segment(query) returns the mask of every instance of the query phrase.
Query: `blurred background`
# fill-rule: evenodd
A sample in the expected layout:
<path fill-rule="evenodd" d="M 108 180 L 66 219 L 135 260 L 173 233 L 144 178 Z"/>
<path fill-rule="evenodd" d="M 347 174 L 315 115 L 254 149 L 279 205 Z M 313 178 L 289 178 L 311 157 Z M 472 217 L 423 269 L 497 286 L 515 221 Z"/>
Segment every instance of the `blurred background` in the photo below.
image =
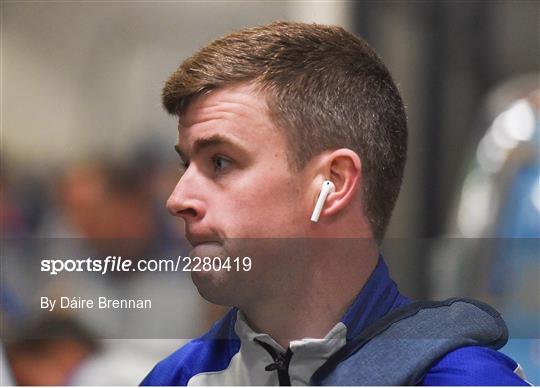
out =
<path fill-rule="evenodd" d="M 243 1 L 187 2 L 1 1 L 0 22 L 1 131 L 0 210 L 3 261 L 12 252 L 9 242 L 18 239 L 71 238 L 88 243 L 101 238 L 140 238 L 149 243 L 129 248 L 144 252 L 156 252 L 150 241 L 158 238 L 162 242 L 182 234 L 182 224 L 168 215 L 163 205 L 177 178 L 177 158 L 172 147 L 176 139 L 176 121 L 162 110 L 159 99 L 163 83 L 184 59 L 213 39 L 239 28 L 280 20 L 337 24 L 364 37 L 389 67 L 406 103 L 409 122 L 409 151 L 405 180 L 383 250 L 402 292 L 413 298 L 445 298 L 456 295 L 474 296 L 492 304 L 506 317 L 512 339 L 504 350 L 523 366 L 530 382 L 540 385 L 540 165 L 539 158 L 540 108 L 540 2 L 524 1 L 333 1 Z M 179 346 L 183 340 L 97 339 L 92 335 L 102 324 L 85 315 L 56 317 L 52 320 L 28 314 L 28 304 L 46 285 L 21 281 L 29 264 L 19 260 L 16 272 L 1 271 L 0 299 L 3 324 L 18 333 L 3 342 L 0 379 L 3 384 L 133 385 L 139 383 L 152 366 Z M 160 278 L 159 287 L 133 275 L 91 286 L 126 295 L 136 290 L 177 295 L 178 307 L 166 321 L 183 327 L 191 338 L 203 332 L 222 311 L 201 300 L 188 279 Z M 133 316 L 108 325 L 137 325 Z M 47 339 L 28 341 L 36 333 L 47 333 Z M 161 253 L 172 247 L 160 244 Z"/>

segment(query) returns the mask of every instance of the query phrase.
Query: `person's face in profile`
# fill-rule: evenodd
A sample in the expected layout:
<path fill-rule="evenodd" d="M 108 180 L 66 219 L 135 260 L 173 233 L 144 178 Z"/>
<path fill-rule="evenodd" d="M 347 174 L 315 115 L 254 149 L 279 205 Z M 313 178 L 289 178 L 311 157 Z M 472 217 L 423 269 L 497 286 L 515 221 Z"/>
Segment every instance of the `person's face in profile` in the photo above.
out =
<path fill-rule="evenodd" d="M 181 117 L 179 121 L 177 150 L 181 156 L 182 174 L 167 203 L 167 207 L 171 213 L 184 219 L 187 238 L 194 247 L 189 257 L 246 256 L 241 247 L 249 238 L 303 237 L 309 225 L 311 200 L 305 190 L 309 181 L 305 173 L 297 174 L 288 169 L 286 137 L 269 119 L 264 97 L 258 94 L 247 84 L 214 91 L 196 98 Z M 242 274 L 233 275 L 236 271 L 203 272 L 191 272 L 195 282 L 204 297 L 204 283 L 209 282 L 220 288 L 220 295 L 226 294 L 225 280 Z M 250 278 L 256 277 L 257 264 L 255 260 Z M 275 258 L 272 266 L 279 266 L 279 258 Z M 234 282 L 236 288 L 241 287 L 241 282 Z"/>

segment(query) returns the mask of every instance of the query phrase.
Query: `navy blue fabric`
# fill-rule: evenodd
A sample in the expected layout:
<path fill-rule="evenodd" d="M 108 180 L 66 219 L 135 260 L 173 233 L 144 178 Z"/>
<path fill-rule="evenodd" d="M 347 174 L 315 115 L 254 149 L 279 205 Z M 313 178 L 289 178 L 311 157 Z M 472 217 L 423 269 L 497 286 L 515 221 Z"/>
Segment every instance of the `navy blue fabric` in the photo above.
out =
<path fill-rule="evenodd" d="M 234 331 L 237 309 L 232 309 L 226 316 L 216 323 L 207 334 L 190 342 L 158 364 L 143 381 L 140 385 L 186 385 L 190 378 L 200 373 L 225 370 L 233 357 L 239 350 L 241 342 Z M 513 373 L 517 364 L 502 353 L 493 350 L 472 346 L 459 349 L 449 353 L 433 366 L 422 381 L 424 385 L 525 385 L 527 384 Z M 397 308 L 409 304 L 409 300 L 400 294 L 394 281 L 390 278 L 388 269 L 381 256 L 376 267 L 361 291 L 341 320 L 348 328 L 347 339 L 350 340 L 376 321 Z"/>
<path fill-rule="evenodd" d="M 341 321 L 348 327 L 347 336 L 347 341 L 357 336 L 366 328 L 393 310 L 410 303 L 409 299 L 400 294 L 396 283 L 390 278 L 388 268 L 383 259 L 380 255 L 377 265 L 368 280 L 351 306 L 347 311 Z"/>

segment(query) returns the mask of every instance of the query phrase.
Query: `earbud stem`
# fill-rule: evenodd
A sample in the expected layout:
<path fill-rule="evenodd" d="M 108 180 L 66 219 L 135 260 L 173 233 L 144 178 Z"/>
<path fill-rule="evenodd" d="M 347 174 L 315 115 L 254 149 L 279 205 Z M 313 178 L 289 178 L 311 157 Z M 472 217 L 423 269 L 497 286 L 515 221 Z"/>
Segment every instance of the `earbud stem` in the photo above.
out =
<path fill-rule="evenodd" d="M 334 191 L 335 191 L 335 186 L 331 181 L 325 180 L 323 183 L 321 191 L 318 198 L 314 209 L 311 218 L 311 222 L 318 222 L 321 213 L 325 202 L 328 195 Z"/>

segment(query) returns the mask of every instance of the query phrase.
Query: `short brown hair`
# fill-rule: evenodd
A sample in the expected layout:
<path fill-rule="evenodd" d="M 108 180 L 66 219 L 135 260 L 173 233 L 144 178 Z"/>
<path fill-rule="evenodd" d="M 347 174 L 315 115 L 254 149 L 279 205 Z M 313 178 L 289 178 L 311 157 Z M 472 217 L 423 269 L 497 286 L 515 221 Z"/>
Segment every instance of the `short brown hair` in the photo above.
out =
<path fill-rule="evenodd" d="M 400 95 L 386 67 L 365 41 L 336 26 L 287 22 L 274 22 L 267 25 L 244 29 L 215 40 L 183 62 L 167 81 L 162 94 L 163 105 L 168 112 L 180 116 L 193 97 L 212 90 L 242 82 L 253 81 L 265 95 L 271 119 L 284 133 L 288 142 L 288 159 L 292 170 L 300 172 L 312 157 L 325 150 L 343 148 L 350 148 L 358 154 L 362 162 L 363 188 L 362 192 L 363 208 L 378 243 L 382 240 L 400 189 L 406 157 L 407 139 L 406 115 Z"/>

